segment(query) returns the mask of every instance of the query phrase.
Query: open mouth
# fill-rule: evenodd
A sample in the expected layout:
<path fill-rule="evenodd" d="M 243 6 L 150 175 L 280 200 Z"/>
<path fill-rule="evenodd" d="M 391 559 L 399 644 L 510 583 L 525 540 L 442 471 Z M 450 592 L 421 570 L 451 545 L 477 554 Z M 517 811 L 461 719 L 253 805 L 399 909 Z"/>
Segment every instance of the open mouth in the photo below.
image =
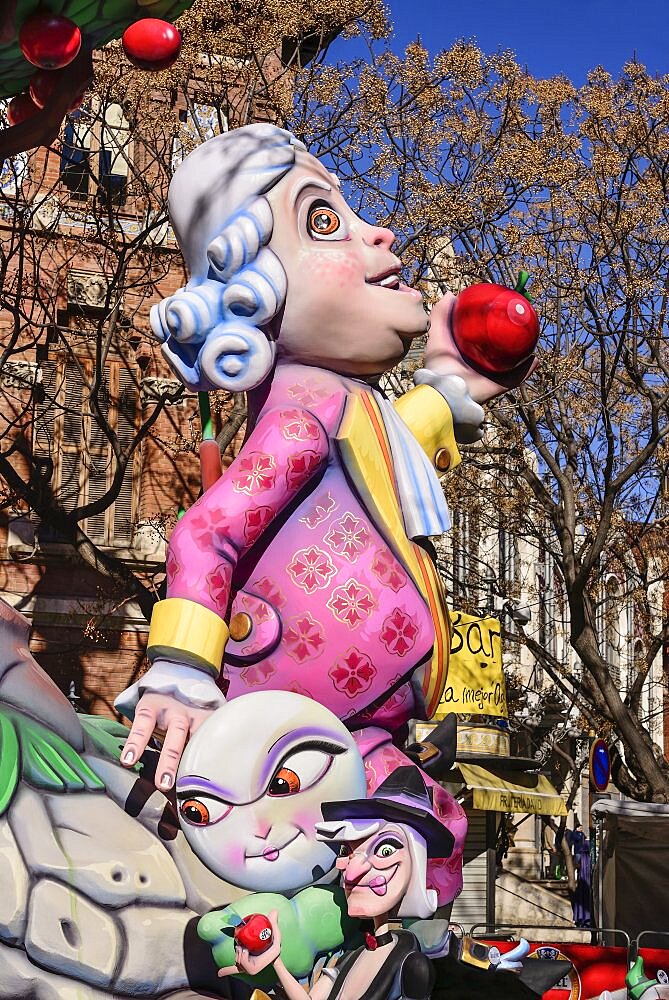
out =
<path fill-rule="evenodd" d="M 268 845 L 260 852 L 256 854 L 245 853 L 245 860 L 254 859 L 261 859 L 272 862 L 278 859 L 282 851 L 296 840 L 300 835 L 299 831 L 291 839 L 279 847 L 272 845 Z"/>
<path fill-rule="evenodd" d="M 399 274 L 400 268 L 396 266 L 374 276 L 366 278 L 366 283 L 393 290 L 399 290 L 401 285 Z"/>

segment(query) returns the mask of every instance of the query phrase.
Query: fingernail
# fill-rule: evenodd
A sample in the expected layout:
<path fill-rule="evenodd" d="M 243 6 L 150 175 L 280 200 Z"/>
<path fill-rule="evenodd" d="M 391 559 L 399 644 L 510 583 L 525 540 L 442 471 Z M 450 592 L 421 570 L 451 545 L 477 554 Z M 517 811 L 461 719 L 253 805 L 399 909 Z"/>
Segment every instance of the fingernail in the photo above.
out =
<path fill-rule="evenodd" d="M 134 751 L 130 750 L 125 753 L 123 760 L 124 763 L 133 763 L 135 756 Z"/>
<path fill-rule="evenodd" d="M 160 783 L 161 787 L 167 789 L 171 788 L 173 783 L 173 778 L 171 774 L 165 773 L 162 777 Z"/>

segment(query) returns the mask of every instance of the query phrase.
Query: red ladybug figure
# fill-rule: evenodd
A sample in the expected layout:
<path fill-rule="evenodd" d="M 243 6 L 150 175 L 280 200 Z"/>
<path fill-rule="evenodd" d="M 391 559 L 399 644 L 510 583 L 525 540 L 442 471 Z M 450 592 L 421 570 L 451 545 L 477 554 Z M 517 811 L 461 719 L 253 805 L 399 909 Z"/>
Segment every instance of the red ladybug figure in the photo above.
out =
<path fill-rule="evenodd" d="M 245 948 L 253 955 L 257 955 L 267 950 L 271 945 L 273 940 L 272 925 L 266 916 L 255 913 L 243 918 L 234 930 L 234 937 L 235 943 Z"/>
<path fill-rule="evenodd" d="M 510 372 L 529 359 L 534 352 L 539 338 L 539 324 L 537 315 L 525 290 L 525 286 L 529 277 L 528 272 L 521 272 L 515 290 L 493 284 L 477 284 L 463 290 L 455 300 L 451 321 L 453 338 L 458 349 L 465 359 L 486 374 L 497 375 Z"/>
<path fill-rule="evenodd" d="M 156 71 L 167 68 L 175 62 L 180 52 L 182 42 L 180 32 L 169 22 L 156 18 L 144 18 L 129 26 L 122 36 L 122 45 L 127 58 L 138 68 Z"/>
<path fill-rule="evenodd" d="M 81 32 L 77 25 L 67 17 L 46 12 L 34 14 L 25 20 L 19 31 L 19 45 L 24 56 L 31 63 L 41 69 L 50 70 L 63 68 L 71 63 L 77 55 L 81 46 Z"/>

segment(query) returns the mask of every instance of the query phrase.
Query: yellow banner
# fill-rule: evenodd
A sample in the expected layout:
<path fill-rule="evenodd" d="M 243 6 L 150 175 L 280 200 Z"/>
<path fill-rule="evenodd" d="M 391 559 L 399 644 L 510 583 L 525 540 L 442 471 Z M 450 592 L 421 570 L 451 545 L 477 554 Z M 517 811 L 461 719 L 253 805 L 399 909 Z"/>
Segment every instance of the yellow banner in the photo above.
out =
<path fill-rule="evenodd" d="M 468 788 L 473 791 L 473 805 L 475 809 L 493 811 L 559 816 L 567 815 L 566 804 L 560 795 L 545 776 L 540 774 L 494 774 L 481 767 L 459 762 L 458 767 Z"/>
<path fill-rule="evenodd" d="M 434 717 L 440 719 L 450 712 L 475 715 L 486 715 L 507 718 L 506 690 L 502 664 L 500 621 L 491 617 L 482 618 L 451 611 L 451 622 L 453 630 L 447 682 L 440 702 Z"/>

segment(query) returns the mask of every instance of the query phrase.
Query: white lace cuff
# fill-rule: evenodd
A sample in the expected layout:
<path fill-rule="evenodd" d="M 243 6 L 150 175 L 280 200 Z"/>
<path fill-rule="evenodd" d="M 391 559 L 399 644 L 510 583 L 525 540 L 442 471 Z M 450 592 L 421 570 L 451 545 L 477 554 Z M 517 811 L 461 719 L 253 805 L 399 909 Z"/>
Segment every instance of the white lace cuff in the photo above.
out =
<path fill-rule="evenodd" d="M 471 398 L 465 381 L 461 376 L 453 374 L 439 374 L 427 369 L 418 369 L 414 375 L 415 385 L 426 384 L 436 389 L 446 401 L 452 413 L 455 439 L 458 443 L 467 444 L 480 440 L 483 434 L 484 409 Z"/>
<path fill-rule="evenodd" d="M 118 695 L 114 703 L 115 708 L 130 720 L 134 719 L 134 714 L 138 701 L 145 692 L 170 695 L 183 704 L 188 706 L 215 710 L 225 703 L 225 698 L 212 677 L 205 671 L 177 662 L 158 658 L 140 679 Z"/>

